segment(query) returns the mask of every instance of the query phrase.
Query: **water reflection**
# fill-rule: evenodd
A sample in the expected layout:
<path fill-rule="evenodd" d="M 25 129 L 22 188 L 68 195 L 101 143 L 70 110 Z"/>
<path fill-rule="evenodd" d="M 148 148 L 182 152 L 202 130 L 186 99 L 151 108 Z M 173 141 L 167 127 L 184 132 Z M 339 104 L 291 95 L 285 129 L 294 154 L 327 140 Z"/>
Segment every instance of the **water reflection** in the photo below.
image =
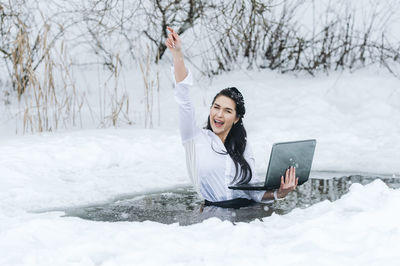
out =
<path fill-rule="evenodd" d="M 378 178 L 357 175 L 345 177 L 326 179 L 311 179 L 306 183 L 299 187 L 288 195 L 284 201 L 273 202 L 268 204 L 255 204 L 248 207 L 237 209 L 227 209 L 211 206 L 204 206 L 202 201 L 191 187 L 187 187 L 181 188 L 166 192 L 148 194 L 128 199 L 118 201 L 104 205 L 73 209 L 66 210 L 66 216 L 75 216 L 90 220 L 101 221 L 144 221 L 149 220 L 167 224 L 178 223 L 181 225 L 187 225 L 200 222 L 211 217 L 217 217 L 222 220 L 227 220 L 233 222 L 247 222 L 269 216 L 273 213 L 282 214 L 288 213 L 295 208 L 305 208 L 322 201 L 327 200 L 334 201 L 338 199 L 343 195 L 347 193 L 352 183 L 360 183 L 364 185 L 369 183 Z M 390 187 L 396 189 L 400 187 L 400 179 L 394 178 L 379 178 Z"/>

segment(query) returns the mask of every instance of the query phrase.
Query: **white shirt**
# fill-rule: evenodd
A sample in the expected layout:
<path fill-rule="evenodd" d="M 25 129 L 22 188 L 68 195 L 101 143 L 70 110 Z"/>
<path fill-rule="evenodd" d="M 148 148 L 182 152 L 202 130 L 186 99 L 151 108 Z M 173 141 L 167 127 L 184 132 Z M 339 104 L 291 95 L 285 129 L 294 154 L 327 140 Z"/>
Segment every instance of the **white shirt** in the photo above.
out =
<path fill-rule="evenodd" d="M 227 187 L 231 185 L 236 173 L 234 162 L 230 156 L 226 151 L 225 147 L 221 140 L 215 133 L 210 130 L 201 128 L 196 125 L 195 116 L 195 109 L 190 97 L 190 88 L 193 84 L 191 71 L 187 70 L 188 74 L 184 80 L 178 83 L 175 82 L 175 98 L 179 106 L 179 125 L 182 142 L 185 150 L 187 167 L 190 179 L 196 190 L 204 199 L 214 202 L 228 200 L 236 198 L 243 198 L 252 199 L 258 202 L 262 202 L 264 191 L 254 191 L 232 190 Z M 252 181 L 256 175 L 254 171 L 255 165 L 254 157 L 248 142 L 244 153 L 244 157 L 249 164 L 253 175 Z M 174 72 L 172 67 L 173 79 L 175 80 Z M 220 154 L 215 151 L 217 151 L 225 154 Z"/>

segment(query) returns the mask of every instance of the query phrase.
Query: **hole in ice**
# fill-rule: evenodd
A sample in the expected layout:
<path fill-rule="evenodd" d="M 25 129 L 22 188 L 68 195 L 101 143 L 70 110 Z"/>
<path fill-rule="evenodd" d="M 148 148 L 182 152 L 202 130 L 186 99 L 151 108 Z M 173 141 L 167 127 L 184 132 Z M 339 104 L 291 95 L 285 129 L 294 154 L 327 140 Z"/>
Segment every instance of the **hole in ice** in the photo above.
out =
<path fill-rule="evenodd" d="M 212 217 L 216 217 L 222 220 L 227 220 L 233 222 L 248 222 L 269 216 L 273 213 L 280 214 L 287 214 L 295 208 L 306 208 L 316 203 L 326 200 L 334 201 L 338 199 L 343 195 L 347 193 L 352 183 L 367 184 L 380 177 L 369 177 L 358 175 L 327 179 L 311 179 L 307 182 L 288 195 L 284 201 L 280 201 L 267 204 L 255 204 L 248 207 L 237 209 L 227 209 L 211 206 L 204 206 L 202 201 L 191 187 L 184 187 L 162 192 L 147 194 L 102 205 L 92 206 L 82 208 L 66 209 L 66 216 L 76 216 L 85 219 L 99 221 L 144 221 L 148 220 L 167 224 L 178 223 L 181 225 L 187 225 L 201 222 L 206 219 Z M 391 188 L 400 188 L 400 179 L 396 178 L 379 178 Z"/>

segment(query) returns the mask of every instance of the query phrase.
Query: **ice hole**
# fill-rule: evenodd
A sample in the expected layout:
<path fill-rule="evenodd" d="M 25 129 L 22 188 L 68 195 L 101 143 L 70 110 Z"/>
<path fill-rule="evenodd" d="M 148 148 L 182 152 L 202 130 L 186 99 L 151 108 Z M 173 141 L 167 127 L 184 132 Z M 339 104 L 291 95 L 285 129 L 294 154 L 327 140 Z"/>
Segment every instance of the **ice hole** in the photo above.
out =
<path fill-rule="evenodd" d="M 203 201 L 201 199 L 191 187 L 184 187 L 172 190 L 142 195 L 101 205 L 70 209 L 65 210 L 67 216 L 76 216 L 81 218 L 90 220 L 115 222 L 120 221 L 153 221 L 166 224 L 179 223 L 179 225 L 188 225 L 198 223 L 212 217 L 216 217 L 222 220 L 227 220 L 234 223 L 241 222 L 248 222 L 267 217 L 275 213 L 280 215 L 287 214 L 295 208 L 306 208 L 325 200 L 335 201 L 348 192 L 352 183 L 360 183 L 364 185 L 369 183 L 379 178 L 391 188 L 400 188 L 400 179 L 395 178 L 370 177 L 358 175 L 337 178 L 327 179 L 311 179 L 307 182 L 299 187 L 288 195 L 285 200 L 264 204 L 257 203 L 248 207 L 237 209 L 227 209 L 211 206 L 204 206 Z"/>

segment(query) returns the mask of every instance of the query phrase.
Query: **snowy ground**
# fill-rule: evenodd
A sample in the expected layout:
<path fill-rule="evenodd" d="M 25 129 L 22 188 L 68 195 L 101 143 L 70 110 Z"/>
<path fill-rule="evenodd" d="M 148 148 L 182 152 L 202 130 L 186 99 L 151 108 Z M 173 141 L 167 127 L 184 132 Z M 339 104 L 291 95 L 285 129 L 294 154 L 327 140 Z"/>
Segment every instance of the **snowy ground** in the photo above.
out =
<path fill-rule="evenodd" d="M 365 186 L 354 184 L 349 194 L 334 203 L 325 201 L 303 210 L 298 209 L 285 216 L 275 215 L 249 224 L 241 223 L 236 225 L 213 218 L 199 224 L 183 227 L 147 222 L 125 222 L 113 223 L 88 221 L 77 218 L 63 217 L 62 208 L 105 202 L 119 198 L 188 184 L 184 156 L 177 129 L 176 108 L 171 90 L 167 86 L 163 91 L 163 122 L 160 128 L 144 129 L 139 126 L 120 129 L 90 129 L 77 131 L 20 136 L 3 135 L 0 143 L 0 265 L 222 265 L 264 265 L 268 264 L 299 265 L 396 265 L 400 257 L 397 252 L 400 235 L 398 208 L 400 201 L 400 191 L 390 189 L 379 180 Z M 333 171 L 353 173 L 365 172 L 400 177 L 400 99 L 399 80 L 388 74 L 366 70 L 355 74 L 340 73 L 314 78 L 299 78 L 267 72 L 253 72 L 239 71 L 223 75 L 215 79 L 211 87 L 204 91 L 195 86 L 193 90 L 199 124 L 205 122 L 209 102 L 219 89 L 235 85 L 243 91 L 248 111 L 244 119 L 249 141 L 255 153 L 258 173 L 265 172 L 269 152 L 273 142 L 313 138 L 318 140 L 312 176 L 321 177 L 320 171 Z M 328 179 L 335 173 L 323 175 Z"/>

